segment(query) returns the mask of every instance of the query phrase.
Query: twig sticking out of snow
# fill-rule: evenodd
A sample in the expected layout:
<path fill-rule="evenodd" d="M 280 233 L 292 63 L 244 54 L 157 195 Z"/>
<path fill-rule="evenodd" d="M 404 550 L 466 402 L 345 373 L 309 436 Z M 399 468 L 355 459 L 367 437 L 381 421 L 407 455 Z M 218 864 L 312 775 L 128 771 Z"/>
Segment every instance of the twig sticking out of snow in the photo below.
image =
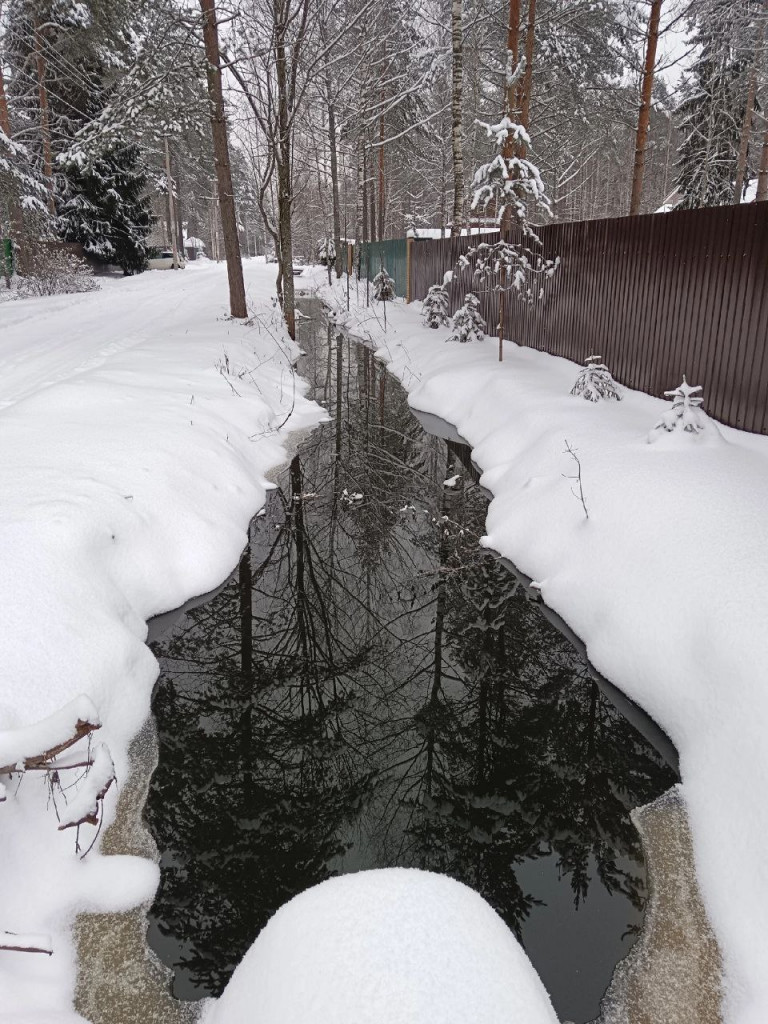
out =
<path fill-rule="evenodd" d="M 16 729 L 0 730 L 0 775 L 40 767 L 101 726 L 100 718 L 93 704 L 87 696 L 81 695 L 50 716 L 32 725 Z"/>
<path fill-rule="evenodd" d="M 80 785 L 74 798 L 67 806 L 65 812 L 60 815 L 59 830 L 86 824 L 96 825 L 99 823 L 101 802 L 115 779 L 114 765 L 109 750 L 105 744 L 100 744 L 95 749 L 90 770 Z"/>
<path fill-rule="evenodd" d="M 566 447 L 564 452 L 570 455 L 576 463 L 577 471 L 575 475 L 562 474 L 564 478 L 574 482 L 571 487 L 572 494 L 581 502 L 586 519 L 590 519 L 584 496 L 582 482 L 582 471 L 580 462 L 575 449 L 573 449 L 566 439 L 565 442 Z M 575 488 L 578 487 L 578 494 Z"/>
<path fill-rule="evenodd" d="M 600 355 L 591 355 L 585 360 L 585 365 L 581 370 L 571 391 L 571 395 L 580 396 L 591 402 L 597 402 L 603 399 L 620 401 L 622 397 L 618 386 L 606 365 L 602 363 Z"/>
<path fill-rule="evenodd" d="M 0 930 L 0 951 L 11 951 L 37 953 L 42 953 L 50 956 L 53 952 L 50 936 L 43 934 L 19 934 Z"/>
<path fill-rule="evenodd" d="M 703 401 L 702 396 L 695 394 L 702 390 L 701 386 L 690 386 L 683 375 L 683 382 L 678 388 L 664 393 L 666 397 L 672 398 L 672 407 L 664 414 L 654 427 L 649 436 L 649 441 L 654 441 L 659 431 L 672 432 L 678 430 L 695 436 L 705 430 L 710 422 L 708 416 L 700 407 Z"/>

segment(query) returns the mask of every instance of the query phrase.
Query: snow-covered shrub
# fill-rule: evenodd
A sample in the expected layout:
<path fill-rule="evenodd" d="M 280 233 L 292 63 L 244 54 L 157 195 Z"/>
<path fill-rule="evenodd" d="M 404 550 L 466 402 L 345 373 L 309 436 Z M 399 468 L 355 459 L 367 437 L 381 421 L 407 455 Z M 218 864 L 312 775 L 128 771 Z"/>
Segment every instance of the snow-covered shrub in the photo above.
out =
<path fill-rule="evenodd" d="M 672 407 L 664 413 L 651 432 L 648 439 L 651 443 L 660 436 L 675 432 L 686 433 L 694 436 L 698 435 L 713 425 L 701 407 L 704 398 L 696 394 L 702 390 L 701 386 L 690 386 L 683 375 L 683 382 L 678 388 L 665 392 L 665 396 L 672 398 Z"/>
<path fill-rule="evenodd" d="M 429 328 L 436 328 L 446 325 L 450 322 L 448 293 L 443 285 L 438 284 L 431 286 L 422 304 L 422 317 Z"/>
<path fill-rule="evenodd" d="M 452 331 L 447 341 L 458 341 L 463 343 L 473 340 L 481 340 L 485 337 L 486 329 L 486 324 L 479 311 L 479 299 L 472 293 L 467 293 L 463 304 L 454 315 L 451 321 Z"/>
<path fill-rule="evenodd" d="M 395 282 L 389 275 L 386 268 L 382 265 L 378 274 L 374 277 L 373 282 L 374 299 L 377 301 L 390 302 L 396 298 Z"/>
<path fill-rule="evenodd" d="M 93 276 L 92 269 L 84 260 L 63 246 L 55 243 L 38 242 L 29 244 L 27 256 L 30 267 L 29 273 L 19 280 L 18 292 L 21 297 L 42 296 L 85 292 L 98 289 L 99 285 Z"/>
<path fill-rule="evenodd" d="M 609 399 L 621 400 L 621 394 L 618 386 L 607 367 L 601 360 L 602 356 L 592 355 L 587 358 L 584 366 L 581 370 L 571 391 L 572 395 L 580 396 L 589 401 L 596 402 L 602 399 Z"/>

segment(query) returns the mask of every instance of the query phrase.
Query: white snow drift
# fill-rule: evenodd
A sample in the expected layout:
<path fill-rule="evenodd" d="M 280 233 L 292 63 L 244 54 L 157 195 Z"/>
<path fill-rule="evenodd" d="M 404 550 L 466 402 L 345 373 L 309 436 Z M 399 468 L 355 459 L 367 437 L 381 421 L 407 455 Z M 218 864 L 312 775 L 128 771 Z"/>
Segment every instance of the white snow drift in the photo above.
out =
<path fill-rule="evenodd" d="M 557 1018 L 541 982 L 518 943 L 496 912 L 475 891 L 445 876 L 417 870 L 393 868 L 331 878 L 295 897 L 274 915 L 237 968 L 220 999 L 209 1007 L 202 1024 L 422 1024 L 433 1021 L 443 1024 L 557 1024 Z"/>

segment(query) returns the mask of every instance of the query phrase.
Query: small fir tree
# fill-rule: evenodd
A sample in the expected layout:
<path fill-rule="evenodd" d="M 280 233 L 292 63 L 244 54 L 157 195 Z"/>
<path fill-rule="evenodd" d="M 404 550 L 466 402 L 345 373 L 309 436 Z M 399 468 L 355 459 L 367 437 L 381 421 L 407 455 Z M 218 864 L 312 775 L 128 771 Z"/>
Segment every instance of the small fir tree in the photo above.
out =
<path fill-rule="evenodd" d="M 396 295 L 395 288 L 395 283 L 392 277 L 390 277 L 385 267 L 381 265 L 379 273 L 373 279 L 374 297 L 375 301 L 390 302 L 394 300 Z"/>
<path fill-rule="evenodd" d="M 707 427 L 710 421 L 701 406 L 704 399 L 696 393 L 702 390 L 701 386 L 690 386 L 683 375 L 683 382 L 678 388 L 665 392 L 665 396 L 672 398 L 672 408 L 665 412 L 652 431 L 649 440 L 653 440 L 662 432 L 670 433 L 676 431 L 697 435 Z"/>
<path fill-rule="evenodd" d="M 61 237 L 68 241 L 80 242 L 87 253 L 104 262 L 118 264 L 126 275 L 144 271 L 147 261 L 146 239 L 151 228 L 150 199 L 147 193 L 147 175 L 137 145 L 112 147 L 90 163 L 69 162 L 63 166 L 66 182 L 65 195 L 60 204 L 57 225 Z"/>
<path fill-rule="evenodd" d="M 449 299 L 447 291 L 443 285 L 438 284 L 431 286 L 423 302 L 422 309 L 422 316 L 427 326 L 434 329 L 446 325 L 450 322 L 449 307 Z"/>
<path fill-rule="evenodd" d="M 447 341 L 458 341 L 463 343 L 473 340 L 484 340 L 486 329 L 486 324 L 479 311 L 479 299 L 472 293 L 467 293 L 463 304 L 454 315 L 451 321 L 452 331 Z"/>
<path fill-rule="evenodd" d="M 609 399 L 621 400 L 621 394 L 618 386 L 607 367 L 601 360 L 601 355 L 591 355 L 586 360 L 571 391 L 572 395 L 580 396 L 591 402 L 597 402 L 603 399 Z"/>
<path fill-rule="evenodd" d="M 374 299 L 384 304 L 384 323 L 385 331 L 387 326 L 386 303 L 394 300 L 396 295 L 394 280 L 390 277 L 385 267 L 381 263 L 379 272 L 373 279 Z"/>

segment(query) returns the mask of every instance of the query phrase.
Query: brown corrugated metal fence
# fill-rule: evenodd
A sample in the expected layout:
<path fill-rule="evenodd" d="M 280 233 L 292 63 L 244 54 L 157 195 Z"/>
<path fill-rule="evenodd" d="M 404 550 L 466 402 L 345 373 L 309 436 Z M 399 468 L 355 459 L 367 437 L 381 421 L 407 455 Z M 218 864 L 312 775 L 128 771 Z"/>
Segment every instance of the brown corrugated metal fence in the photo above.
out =
<path fill-rule="evenodd" d="M 702 384 L 706 410 L 720 421 L 749 431 L 768 433 L 768 202 L 625 218 L 548 225 L 538 229 L 544 256 L 561 258 L 561 266 L 544 287 L 544 297 L 531 305 L 513 298 L 506 303 L 505 338 L 580 362 L 592 354 L 600 354 L 619 382 L 657 396 L 679 384 L 684 372 L 690 384 Z M 471 271 L 455 272 L 457 258 L 478 241 L 476 237 L 437 240 L 414 240 L 411 263 L 411 296 L 418 300 L 451 269 L 455 271 L 450 288 L 452 311 L 460 305 L 465 291 L 476 290 L 491 335 L 498 321 L 498 292 L 474 281 Z"/>

